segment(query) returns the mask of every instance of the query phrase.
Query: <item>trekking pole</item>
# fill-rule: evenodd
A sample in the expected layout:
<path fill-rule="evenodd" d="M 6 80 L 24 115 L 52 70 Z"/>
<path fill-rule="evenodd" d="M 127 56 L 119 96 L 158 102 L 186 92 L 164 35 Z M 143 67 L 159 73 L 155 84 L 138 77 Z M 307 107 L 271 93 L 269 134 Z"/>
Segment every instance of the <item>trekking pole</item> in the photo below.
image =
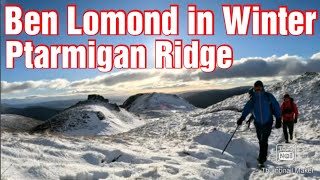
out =
<path fill-rule="evenodd" d="M 229 140 L 222 153 L 223 154 L 229 144 L 233 137 L 239 126 L 238 124 L 230 139 Z"/>

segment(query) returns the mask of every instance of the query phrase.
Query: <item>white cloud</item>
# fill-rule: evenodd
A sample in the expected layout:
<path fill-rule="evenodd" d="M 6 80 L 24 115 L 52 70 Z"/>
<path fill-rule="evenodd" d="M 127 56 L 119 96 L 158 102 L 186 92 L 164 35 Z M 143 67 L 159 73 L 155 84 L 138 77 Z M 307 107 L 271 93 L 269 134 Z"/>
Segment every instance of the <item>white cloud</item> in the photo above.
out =
<path fill-rule="evenodd" d="M 141 92 L 150 92 L 154 91 L 171 92 L 220 88 L 225 88 L 252 84 L 258 78 L 267 82 L 271 82 L 288 76 L 301 74 L 307 71 L 311 71 L 320 72 L 320 61 L 313 61 L 320 58 L 320 52 L 307 59 L 303 59 L 302 57 L 289 55 L 264 57 L 255 57 L 243 58 L 235 62 L 233 66 L 227 70 L 216 69 L 213 73 L 205 73 L 200 70 L 158 70 L 154 69 L 138 70 L 129 70 L 106 74 L 101 75 L 91 78 L 74 81 L 69 81 L 64 79 L 29 81 L 13 82 L 1 81 L 1 90 L 5 97 L 25 97 L 34 95 L 41 96 L 67 96 L 84 95 L 92 93 L 111 95 L 129 95 Z"/>
<path fill-rule="evenodd" d="M 212 73 L 202 73 L 201 71 L 197 71 L 197 76 L 202 80 L 208 80 L 226 78 L 234 78 L 241 77 L 245 78 L 258 77 L 268 77 L 281 76 L 298 75 L 308 71 L 315 72 L 320 72 L 320 61 L 314 61 L 310 59 L 305 59 L 299 56 L 295 55 L 290 55 L 286 54 L 279 57 L 275 55 L 268 57 L 262 58 L 264 57 L 255 57 L 243 58 L 235 62 L 231 68 L 227 70 L 218 69 Z M 317 56 L 320 52 L 311 57 L 315 58 L 319 57 Z"/>
<path fill-rule="evenodd" d="M 1 81 L 1 92 L 5 94 L 8 93 L 13 93 L 17 92 L 30 90 L 35 89 L 42 89 L 40 88 L 49 89 L 62 89 L 66 88 L 69 83 L 67 80 L 63 79 L 57 79 L 53 80 L 43 80 L 35 81 L 29 80 L 31 81 L 13 82 Z"/>
<path fill-rule="evenodd" d="M 310 59 L 313 60 L 320 60 L 320 52 L 317 53 L 312 55 Z"/>

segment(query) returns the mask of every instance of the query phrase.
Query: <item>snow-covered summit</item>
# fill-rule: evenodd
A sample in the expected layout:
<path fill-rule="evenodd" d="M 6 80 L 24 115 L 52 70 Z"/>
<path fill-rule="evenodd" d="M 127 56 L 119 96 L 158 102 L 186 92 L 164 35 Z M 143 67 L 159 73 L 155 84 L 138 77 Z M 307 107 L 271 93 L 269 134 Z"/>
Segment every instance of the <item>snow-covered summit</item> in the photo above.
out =
<path fill-rule="evenodd" d="M 190 111 L 195 109 L 195 107 L 188 102 L 182 98 L 178 96 L 173 94 L 157 93 L 147 93 L 143 94 L 137 94 L 128 98 L 123 104 L 122 107 L 126 108 L 129 111 L 133 112 L 137 112 L 155 110 L 168 110 L 173 111 L 171 110 L 186 111 Z"/>
<path fill-rule="evenodd" d="M 65 134 L 80 135 L 109 135 L 124 132 L 144 124 L 144 122 L 134 115 L 119 107 L 115 104 L 109 103 L 109 101 L 101 96 L 97 95 L 89 95 L 87 100 L 78 102 L 77 104 L 68 108 L 62 112 L 46 121 L 46 122 L 36 127 L 31 131 L 36 132 L 41 132 L 45 131 L 56 132 L 61 132 Z"/>

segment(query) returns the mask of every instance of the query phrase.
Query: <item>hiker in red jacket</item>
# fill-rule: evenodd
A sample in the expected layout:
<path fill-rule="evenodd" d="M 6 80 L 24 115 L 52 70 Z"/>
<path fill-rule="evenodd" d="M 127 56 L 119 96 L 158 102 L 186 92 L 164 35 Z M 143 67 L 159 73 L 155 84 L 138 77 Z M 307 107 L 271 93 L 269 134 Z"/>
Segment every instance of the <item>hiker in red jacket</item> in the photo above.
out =
<path fill-rule="evenodd" d="M 293 135 L 294 123 L 297 123 L 298 115 L 299 115 L 297 107 L 293 100 L 294 99 L 290 97 L 289 94 L 285 94 L 284 96 L 284 100 L 281 106 L 282 119 L 283 123 L 283 131 L 286 142 L 287 143 L 289 143 L 287 129 L 289 129 L 290 140 L 294 139 L 293 138 Z"/>

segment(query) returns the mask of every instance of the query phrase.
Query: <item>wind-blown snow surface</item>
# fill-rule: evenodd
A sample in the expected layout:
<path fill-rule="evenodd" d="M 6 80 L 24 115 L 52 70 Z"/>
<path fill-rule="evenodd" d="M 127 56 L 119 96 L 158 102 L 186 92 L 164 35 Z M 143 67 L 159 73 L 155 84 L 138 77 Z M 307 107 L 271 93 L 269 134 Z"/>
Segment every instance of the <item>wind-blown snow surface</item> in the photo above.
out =
<path fill-rule="evenodd" d="M 289 91 L 296 100 L 301 113 L 301 117 L 295 129 L 295 137 L 293 142 L 297 145 L 297 157 L 295 162 L 280 162 L 276 161 L 275 145 L 283 142 L 282 129 L 274 129 L 269 140 L 269 159 L 266 166 L 271 171 L 277 168 L 313 168 L 312 173 L 299 174 L 295 173 L 288 174 L 282 173 L 265 173 L 256 169 L 256 161 L 258 146 L 254 127 L 248 128 L 244 125 L 238 130 L 223 156 L 221 152 L 235 128 L 235 122 L 241 115 L 238 111 L 230 110 L 217 111 L 218 106 L 214 106 L 204 110 L 187 113 L 172 113 L 170 117 L 160 117 L 156 120 L 124 133 L 108 136 L 91 137 L 87 136 L 71 136 L 47 134 L 33 134 L 3 132 L 1 138 L 1 173 L 3 179 L 146 179 L 224 179 L 228 180 L 255 179 L 320 179 L 320 169 L 319 114 L 317 110 L 320 104 L 319 100 L 320 94 L 318 88 L 320 83 L 318 75 L 308 74 L 291 81 L 286 81 L 281 84 L 270 86 L 271 90 L 277 97 L 281 97 L 283 93 Z M 242 108 L 238 103 L 242 104 L 248 99 L 247 95 L 241 95 L 226 100 L 219 105 L 227 108 L 232 107 Z M 284 83 L 287 88 L 281 88 Z"/>
<path fill-rule="evenodd" d="M 14 135 L 7 133 L 2 133 L 2 151 L 1 164 L 3 177 L 6 179 L 91 179 L 123 179 L 127 178 L 132 179 L 220 179 L 241 179 L 244 175 L 246 171 L 246 165 L 243 159 L 228 154 L 222 155 L 221 150 L 193 142 L 183 142 L 179 139 L 173 139 L 169 140 L 163 137 L 153 138 L 149 138 L 138 136 L 126 135 L 118 137 L 102 137 L 98 138 L 80 137 L 66 137 L 20 134 Z"/>

